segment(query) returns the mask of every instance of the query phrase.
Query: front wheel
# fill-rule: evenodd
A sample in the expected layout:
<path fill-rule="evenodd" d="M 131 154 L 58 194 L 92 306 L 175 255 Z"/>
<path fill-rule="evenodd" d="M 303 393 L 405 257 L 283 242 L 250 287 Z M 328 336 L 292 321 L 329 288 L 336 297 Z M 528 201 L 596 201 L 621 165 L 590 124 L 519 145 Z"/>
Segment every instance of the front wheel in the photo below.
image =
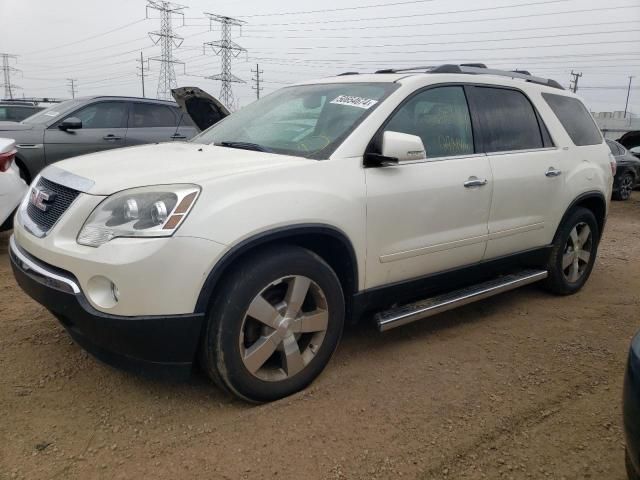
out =
<path fill-rule="evenodd" d="M 311 251 L 295 246 L 285 246 L 268 249 L 251 256 L 232 268 L 233 272 L 223 280 L 224 286 L 213 301 L 201 350 L 201 364 L 214 381 L 238 396 L 252 402 L 267 402 L 288 396 L 306 387 L 319 375 L 329 361 L 342 335 L 345 308 L 343 294 L 338 277 L 326 262 Z"/>
<path fill-rule="evenodd" d="M 580 290 L 590 276 L 595 260 L 600 237 L 599 227 L 594 215 L 589 209 L 579 207 L 575 209 L 561 225 L 555 238 L 546 268 L 547 268 L 549 275 L 545 282 L 546 288 L 553 293 L 561 295 L 570 295 Z"/>

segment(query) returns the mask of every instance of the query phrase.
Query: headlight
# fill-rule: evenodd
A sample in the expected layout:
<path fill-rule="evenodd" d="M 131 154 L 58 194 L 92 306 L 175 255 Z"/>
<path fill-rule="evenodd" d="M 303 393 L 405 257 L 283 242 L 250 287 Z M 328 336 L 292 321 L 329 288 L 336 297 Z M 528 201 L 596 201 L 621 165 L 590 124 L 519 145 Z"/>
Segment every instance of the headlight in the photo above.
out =
<path fill-rule="evenodd" d="M 83 226 L 77 238 L 78 243 L 87 246 L 97 247 L 117 237 L 164 237 L 171 236 L 179 227 L 190 211 L 200 191 L 200 187 L 193 185 L 159 185 L 125 190 L 112 195 L 98 205 L 91 214 Z"/>

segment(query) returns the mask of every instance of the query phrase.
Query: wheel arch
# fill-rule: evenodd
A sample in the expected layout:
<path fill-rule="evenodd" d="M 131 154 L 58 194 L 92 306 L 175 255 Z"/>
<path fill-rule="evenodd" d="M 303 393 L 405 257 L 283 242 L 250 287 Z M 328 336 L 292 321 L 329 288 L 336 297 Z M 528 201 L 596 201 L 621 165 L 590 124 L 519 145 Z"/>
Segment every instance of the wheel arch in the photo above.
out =
<path fill-rule="evenodd" d="M 351 299 L 358 289 L 358 267 L 357 258 L 352 243 L 343 231 L 333 226 L 321 224 L 304 224 L 272 229 L 252 236 L 232 247 L 215 265 L 209 273 L 200 292 L 196 305 L 196 313 L 206 312 L 221 280 L 233 264 L 250 254 L 260 249 L 277 244 L 292 244 L 306 248 L 318 255 L 332 267 L 340 281 L 345 296 L 347 319 L 351 309 Z"/>
<path fill-rule="evenodd" d="M 599 191 L 592 191 L 590 192 L 586 192 L 576 197 L 566 210 L 557 228 L 554 240 L 558 234 L 559 230 L 573 210 L 579 207 L 585 208 L 592 211 L 598 223 L 599 232 L 599 236 L 602 235 L 606 221 L 607 211 L 607 203 L 604 194 Z"/>
<path fill-rule="evenodd" d="M 22 177 L 22 174 L 26 175 L 26 178 L 23 178 L 27 184 L 30 184 L 34 177 L 33 173 L 30 170 L 28 166 L 26 161 L 17 153 L 14 160 L 20 171 Z"/>

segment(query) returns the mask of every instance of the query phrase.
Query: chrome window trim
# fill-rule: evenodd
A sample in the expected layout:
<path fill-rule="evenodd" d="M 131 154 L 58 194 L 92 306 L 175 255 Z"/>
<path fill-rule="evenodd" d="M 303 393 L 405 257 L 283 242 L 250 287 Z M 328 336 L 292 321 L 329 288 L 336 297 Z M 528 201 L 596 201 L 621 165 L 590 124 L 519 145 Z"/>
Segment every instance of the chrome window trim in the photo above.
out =
<path fill-rule="evenodd" d="M 429 158 L 419 160 L 403 161 L 399 162 L 397 166 L 409 165 L 425 163 L 434 163 L 443 161 L 463 159 L 473 158 L 480 157 L 485 157 L 488 155 L 485 153 L 475 153 L 471 154 L 459 155 L 448 156 Z"/>
<path fill-rule="evenodd" d="M 522 149 L 505 151 L 487 152 L 486 155 L 488 156 L 492 156 L 505 155 L 523 153 L 543 152 L 546 151 L 559 150 L 559 147 L 545 147 L 541 148 Z"/>

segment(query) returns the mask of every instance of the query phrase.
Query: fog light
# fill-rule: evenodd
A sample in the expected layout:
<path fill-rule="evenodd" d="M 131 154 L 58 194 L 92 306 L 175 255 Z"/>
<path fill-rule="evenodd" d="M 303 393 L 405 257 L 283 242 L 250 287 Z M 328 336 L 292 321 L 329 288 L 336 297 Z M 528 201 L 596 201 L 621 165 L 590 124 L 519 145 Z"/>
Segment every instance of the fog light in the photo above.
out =
<path fill-rule="evenodd" d="M 102 308 L 113 308 L 118 302 L 120 294 L 118 287 L 108 278 L 101 276 L 93 276 L 87 283 L 86 293 L 92 303 Z"/>

